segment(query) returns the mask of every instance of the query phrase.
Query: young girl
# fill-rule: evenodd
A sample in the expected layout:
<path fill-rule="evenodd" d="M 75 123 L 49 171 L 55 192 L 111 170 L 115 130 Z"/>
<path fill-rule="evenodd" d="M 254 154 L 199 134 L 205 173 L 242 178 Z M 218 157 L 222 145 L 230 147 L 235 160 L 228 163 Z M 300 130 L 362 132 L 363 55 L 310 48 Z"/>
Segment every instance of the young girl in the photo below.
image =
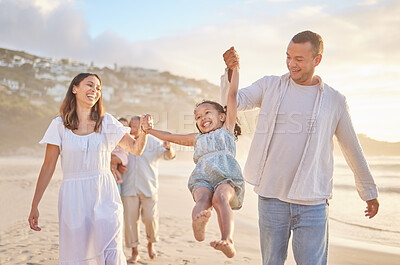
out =
<path fill-rule="evenodd" d="M 195 147 L 194 160 L 196 166 L 190 177 L 188 185 L 196 203 L 193 209 L 192 216 L 192 222 L 194 237 L 199 241 L 205 240 L 205 230 L 211 216 L 211 211 L 214 206 L 217 213 L 219 225 L 221 233 L 221 240 L 212 241 L 210 245 L 216 249 L 222 251 L 228 258 L 232 258 L 236 253 L 232 239 L 234 223 L 232 209 L 239 209 L 242 205 L 244 193 L 244 183 L 241 171 L 239 165 L 235 159 L 235 154 L 236 150 L 235 143 L 236 136 L 240 134 L 240 129 L 236 123 L 237 110 L 238 68 L 234 68 L 231 85 L 229 92 L 226 111 L 220 104 L 212 101 L 205 101 L 197 105 L 194 112 L 195 115 L 196 125 L 200 132 L 199 134 L 172 134 L 168 132 L 151 129 L 146 131 L 160 139 L 182 145 L 191 146 Z"/>
<path fill-rule="evenodd" d="M 59 155 L 62 161 L 63 181 L 60 188 L 58 213 L 59 217 L 59 264 L 104 264 L 117 265 L 126 264 L 126 259 L 123 252 L 122 239 L 123 208 L 114 178 L 110 170 L 110 160 L 111 152 L 117 144 L 135 155 L 140 155 L 145 145 L 147 136 L 143 134 L 135 140 L 129 133 L 130 129 L 125 127 L 103 109 L 101 80 L 96 74 L 88 73 L 81 73 L 72 80 L 60 110 L 61 115 L 53 120 L 40 143 L 47 144 L 44 162 L 39 175 L 28 222 L 32 230 L 39 231 L 38 220 L 39 216 L 38 205 L 53 174 Z M 149 128 L 151 124 L 151 117 L 147 116 L 142 128 Z"/>

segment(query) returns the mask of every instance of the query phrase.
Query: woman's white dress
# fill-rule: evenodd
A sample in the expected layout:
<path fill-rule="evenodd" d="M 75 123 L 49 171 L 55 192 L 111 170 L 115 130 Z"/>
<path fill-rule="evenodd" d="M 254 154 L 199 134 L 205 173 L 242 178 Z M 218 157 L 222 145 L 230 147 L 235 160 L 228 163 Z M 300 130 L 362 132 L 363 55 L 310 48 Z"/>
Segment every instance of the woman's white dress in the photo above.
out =
<path fill-rule="evenodd" d="M 123 209 L 116 183 L 110 169 L 110 159 L 112 151 L 123 137 L 130 129 L 124 126 L 109 114 L 105 114 L 102 123 L 100 132 L 82 136 L 74 134 L 71 130 L 64 127 L 61 117 L 54 118 L 40 143 L 51 144 L 59 146 L 63 176 L 63 180 L 60 188 L 58 209 L 59 221 L 59 264 L 66 265 L 99 265 L 108 264 L 117 265 L 126 263 L 122 242 Z"/>

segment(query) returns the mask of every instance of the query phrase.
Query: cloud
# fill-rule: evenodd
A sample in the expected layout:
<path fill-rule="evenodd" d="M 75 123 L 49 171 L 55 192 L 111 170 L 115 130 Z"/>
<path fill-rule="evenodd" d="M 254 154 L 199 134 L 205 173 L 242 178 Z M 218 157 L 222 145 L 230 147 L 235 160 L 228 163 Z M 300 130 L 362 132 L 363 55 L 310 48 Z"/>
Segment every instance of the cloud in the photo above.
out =
<path fill-rule="evenodd" d="M 367 6 L 376 5 L 378 2 L 378 0 L 366 0 L 358 5 L 363 6 Z"/>
<path fill-rule="evenodd" d="M 210 25 L 178 32 L 174 35 L 153 40 L 140 42 L 131 42 L 113 31 L 107 31 L 94 38 L 89 35 L 89 24 L 84 18 L 84 14 L 75 6 L 75 2 L 70 0 L 56 1 L 43 0 L 27 1 L 0 1 L 0 33 L 3 37 L 0 41 L 0 46 L 24 50 L 28 52 L 54 57 L 71 57 L 78 60 L 89 61 L 104 65 L 112 65 L 116 62 L 120 65 L 131 65 L 171 71 L 175 74 L 207 79 L 218 84 L 218 76 L 223 68 L 222 53 L 233 44 L 240 51 L 244 83 L 248 83 L 267 73 L 280 74 L 285 71 L 284 56 L 287 44 L 294 34 L 305 29 L 310 29 L 320 33 L 325 41 L 326 50 L 321 70 L 328 72 L 333 69 L 333 75 L 343 69 L 357 71 L 360 65 L 372 64 L 379 65 L 396 65 L 400 56 L 400 51 L 393 48 L 393 43 L 399 43 L 400 36 L 397 32 L 400 25 L 399 13 L 400 3 L 388 1 L 386 5 L 378 5 L 373 8 L 361 6 L 355 10 L 351 9 L 329 13 L 327 7 L 319 5 L 304 7 L 269 16 L 257 12 L 254 16 L 238 15 L 237 19 L 215 25 Z M 360 75 L 364 75 L 364 70 L 360 70 Z"/>
<path fill-rule="evenodd" d="M 322 64 L 317 69 L 317 73 L 321 75 L 326 82 L 345 93 L 352 105 L 356 126 L 364 129 L 371 125 L 370 116 L 366 116 L 362 100 L 380 99 L 369 108 L 385 117 L 384 107 L 400 112 L 400 106 L 389 99 L 385 105 L 379 105 L 390 97 L 398 99 L 400 95 L 397 83 L 393 81 L 400 71 L 400 51 L 395 45 L 400 42 L 398 31 L 400 27 L 400 1 L 369 1 L 343 9 L 331 10 L 327 4 L 320 3 L 294 9 L 283 9 L 279 12 L 265 13 L 262 8 L 255 9 L 250 13 L 252 2 L 247 2 L 246 13 L 232 7 L 228 12 L 238 12 L 229 16 L 235 18 L 217 24 L 207 25 L 174 33 L 170 36 L 152 40 L 132 42 L 111 30 L 107 31 L 96 37 L 91 37 L 89 33 L 89 24 L 85 19 L 83 14 L 72 0 L 62 0 L 53 5 L 51 0 L 20 1 L 0 0 L 0 47 L 27 51 L 37 55 L 60 58 L 71 58 L 82 61 L 111 66 L 115 63 L 162 70 L 183 76 L 206 79 L 218 85 L 224 65 L 221 54 L 233 44 L 241 56 L 241 85 L 245 86 L 267 74 L 279 75 L 285 73 L 285 51 L 291 37 L 302 30 L 309 29 L 321 34 L 325 43 L 325 50 Z M 373 130 L 384 130 L 385 126 L 381 125 Z M 389 118 L 386 128 L 393 128 Z M 262 1 L 255 1 L 255 5 L 259 8 Z M 385 123 L 385 119 L 380 119 L 380 124 Z M 396 128 L 397 132 L 400 136 L 400 128 Z"/>
<path fill-rule="evenodd" d="M 264 3 L 262 2 L 266 3 L 265 2 L 269 3 L 267 2 L 272 3 L 280 3 L 293 2 L 296 0 L 247 0 L 246 3 L 251 3 L 249 4 L 256 3 Z"/>
<path fill-rule="evenodd" d="M 57 8 L 60 4 L 68 2 L 70 3 L 74 3 L 73 0 L 32 0 L 34 1 L 30 1 L 35 7 L 39 8 L 40 12 L 43 14 L 49 13 L 50 12 Z M 26 0 L 22 2 L 29 3 L 29 0 Z"/>
<path fill-rule="evenodd" d="M 0 41 L 0 46 L 8 48 L 22 50 L 39 55 L 54 57 L 78 57 L 82 54 L 79 52 L 87 49 L 91 41 L 88 32 L 88 24 L 83 18 L 83 14 L 74 7 L 71 1 L 61 2 L 51 10 L 50 9 L 43 13 L 40 7 L 28 1 L 2 1 L 0 4 L 0 34 L 2 37 Z"/>

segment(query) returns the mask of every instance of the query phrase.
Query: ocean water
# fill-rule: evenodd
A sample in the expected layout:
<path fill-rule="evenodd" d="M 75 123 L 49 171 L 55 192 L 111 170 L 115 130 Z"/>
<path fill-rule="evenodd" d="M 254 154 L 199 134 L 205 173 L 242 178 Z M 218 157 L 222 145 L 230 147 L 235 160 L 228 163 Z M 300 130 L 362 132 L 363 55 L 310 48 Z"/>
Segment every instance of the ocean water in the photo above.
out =
<path fill-rule="evenodd" d="M 376 244 L 396 247 L 400 247 L 400 157 L 366 157 L 379 191 L 379 198 L 380 206 L 378 214 L 372 219 L 369 219 L 363 215 L 367 204 L 360 199 L 354 184 L 354 176 L 343 157 L 335 157 L 333 198 L 329 201 L 330 205 L 329 210 L 330 219 L 329 223 L 330 235 L 337 237 Z M 257 196 L 253 191 L 252 186 L 246 183 L 246 193 L 243 208 L 235 212 L 237 221 L 242 221 L 254 226 L 258 226 Z M 177 161 L 162 162 L 160 165 L 160 174 L 175 175 L 188 178 L 195 165 L 190 161 Z M 242 167 L 242 169 L 245 161 L 239 161 Z"/>
<path fill-rule="evenodd" d="M 367 205 L 359 197 L 355 187 L 353 174 L 343 157 L 336 157 L 335 161 L 333 198 L 330 205 L 330 224 L 332 224 L 332 232 L 339 235 L 347 238 L 360 240 L 385 245 L 400 247 L 400 157 L 388 157 L 380 156 L 378 157 L 366 157 L 367 161 L 370 168 L 379 192 L 378 198 L 380 205 L 378 214 L 374 218 L 369 219 L 364 216 L 364 211 Z"/>

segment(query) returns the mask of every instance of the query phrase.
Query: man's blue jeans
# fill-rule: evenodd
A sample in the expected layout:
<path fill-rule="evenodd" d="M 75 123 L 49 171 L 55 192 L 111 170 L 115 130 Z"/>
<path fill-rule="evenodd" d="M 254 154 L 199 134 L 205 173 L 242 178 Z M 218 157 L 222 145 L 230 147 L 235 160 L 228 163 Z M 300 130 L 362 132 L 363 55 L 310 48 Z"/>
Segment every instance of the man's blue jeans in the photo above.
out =
<path fill-rule="evenodd" d="M 295 260 L 298 265 L 322 265 L 327 264 L 328 240 L 328 204 L 310 205 L 303 205 L 284 202 L 273 198 L 267 198 L 259 196 L 259 217 L 260 239 L 263 265 L 283 265 L 287 257 L 288 241 L 293 230 L 292 246 Z"/>

